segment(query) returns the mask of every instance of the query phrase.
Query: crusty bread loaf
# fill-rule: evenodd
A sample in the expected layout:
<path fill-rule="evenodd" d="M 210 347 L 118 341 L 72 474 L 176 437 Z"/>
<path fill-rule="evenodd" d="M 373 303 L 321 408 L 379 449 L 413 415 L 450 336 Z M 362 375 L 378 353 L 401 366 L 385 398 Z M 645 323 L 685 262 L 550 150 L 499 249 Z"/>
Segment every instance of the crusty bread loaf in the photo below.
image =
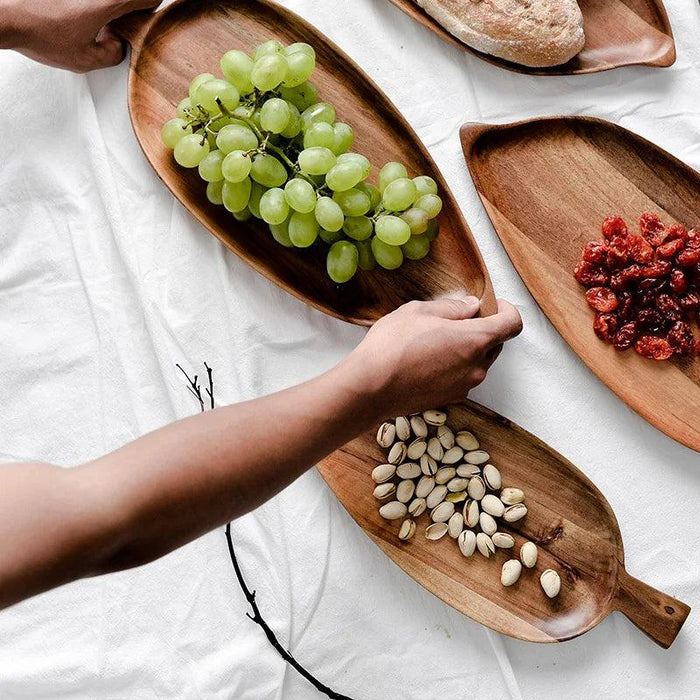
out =
<path fill-rule="evenodd" d="M 563 64 L 576 55 L 584 46 L 583 16 L 576 0 L 417 0 L 418 4 L 442 26 L 460 40 L 474 49 L 516 63 L 532 67 L 545 67 Z"/>

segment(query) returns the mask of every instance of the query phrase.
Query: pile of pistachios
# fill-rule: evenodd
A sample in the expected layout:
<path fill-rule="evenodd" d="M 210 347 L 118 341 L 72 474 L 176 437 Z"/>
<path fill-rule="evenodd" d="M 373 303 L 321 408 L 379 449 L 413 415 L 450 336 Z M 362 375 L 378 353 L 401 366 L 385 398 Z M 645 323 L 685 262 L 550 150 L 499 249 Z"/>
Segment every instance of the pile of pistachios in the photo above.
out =
<path fill-rule="evenodd" d="M 453 431 L 447 424 L 447 412 L 435 409 L 406 417 L 400 416 L 381 425 L 377 433 L 377 443 L 388 452 L 386 463 L 380 464 L 373 470 L 372 477 L 375 483 L 374 496 L 383 503 L 378 510 L 381 517 L 389 521 L 402 520 L 397 537 L 406 542 L 415 535 L 417 528 L 416 520 L 428 510 L 431 522 L 425 529 L 425 538 L 435 541 L 447 535 L 456 541 L 463 556 L 469 558 L 477 551 L 487 559 L 496 553 L 496 548 L 511 549 L 516 545 L 512 534 L 499 531 L 499 521 L 514 523 L 526 517 L 528 511 L 523 490 L 513 487 L 504 487 L 500 470 L 490 463 L 490 455 L 482 449 L 475 435 L 467 430 Z M 537 564 L 538 552 L 535 544 L 528 541 L 522 545 L 518 557 L 505 562 L 500 576 L 503 586 L 512 586 L 518 581 L 524 567 L 531 569 Z M 557 597 L 561 587 L 561 579 L 556 571 L 547 568 L 540 577 L 541 586 L 549 598 Z"/>

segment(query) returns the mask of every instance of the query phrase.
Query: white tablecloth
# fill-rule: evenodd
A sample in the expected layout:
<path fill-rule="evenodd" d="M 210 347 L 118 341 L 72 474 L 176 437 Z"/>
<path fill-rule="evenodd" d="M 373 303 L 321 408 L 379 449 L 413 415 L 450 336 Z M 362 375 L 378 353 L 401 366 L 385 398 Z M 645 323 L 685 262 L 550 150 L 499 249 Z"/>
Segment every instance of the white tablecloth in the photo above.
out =
<path fill-rule="evenodd" d="M 2 132 L 0 151 L 0 461 L 40 459 L 68 466 L 87 460 L 196 409 L 173 365 L 177 361 L 194 370 L 205 360 L 214 368 L 219 402 L 236 402 L 289 386 L 332 366 L 361 340 L 364 331 L 315 312 L 267 281 L 222 247 L 169 194 L 144 159 L 131 130 L 125 100 L 126 65 L 84 77 L 52 70 L 5 51 L 0 57 Z M 490 269 L 497 292 L 517 304 L 525 320 L 524 334 L 510 345 L 474 398 L 531 430 L 582 468 L 606 495 L 620 520 L 630 573 L 692 605 L 700 605 L 699 456 L 660 433 L 626 407 L 577 358 L 538 309 L 512 267 L 481 206 L 464 164 L 456 132 L 467 120 L 506 121 L 558 112 L 606 117 L 645 136 L 700 170 L 700 8 L 695 0 L 667 0 L 680 57 L 672 69 L 627 68 L 590 76 L 535 78 L 502 71 L 437 39 L 384 0 L 355 0 L 341 4 L 314 0 L 286 0 L 284 4 L 312 21 L 362 65 L 395 102 L 429 148 L 461 204 Z M 380 553 L 344 511 L 313 470 L 277 498 L 233 526 L 241 563 L 266 617 L 286 645 L 323 681 L 358 700 L 457 698 L 699 698 L 700 621 L 696 610 L 670 651 L 662 651 L 617 614 L 580 639 L 559 645 L 530 645 L 494 634 L 435 599 Z M 141 569 L 70 585 L 0 613 L 0 698 L 135 700 L 158 698 L 311 700 L 321 696 L 288 668 L 245 614 L 247 607 L 234 579 L 221 530 Z"/>

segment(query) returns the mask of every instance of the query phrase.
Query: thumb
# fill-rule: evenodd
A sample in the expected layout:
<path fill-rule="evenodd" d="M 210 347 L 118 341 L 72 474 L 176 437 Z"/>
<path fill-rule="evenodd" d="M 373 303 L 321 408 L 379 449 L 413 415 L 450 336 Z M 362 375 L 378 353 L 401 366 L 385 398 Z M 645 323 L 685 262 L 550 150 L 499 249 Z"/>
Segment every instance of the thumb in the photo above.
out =
<path fill-rule="evenodd" d="M 112 30 L 108 27 L 104 27 L 98 34 L 94 41 L 90 46 L 85 57 L 84 70 L 90 70 L 114 66 L 122 62 L 125 56 L 125 46 L 122 40 L 116 36 Z"/>
<path fill-rule="evenodd" d="M 462 298 L 445 298 L 421 303 L 422 310 L 431 315 L 435 315 L 448 320 L 463 320 L 472 318 L 478 313 L 480 306 L 480 300 L 474 296 L 467 296 Z"/>

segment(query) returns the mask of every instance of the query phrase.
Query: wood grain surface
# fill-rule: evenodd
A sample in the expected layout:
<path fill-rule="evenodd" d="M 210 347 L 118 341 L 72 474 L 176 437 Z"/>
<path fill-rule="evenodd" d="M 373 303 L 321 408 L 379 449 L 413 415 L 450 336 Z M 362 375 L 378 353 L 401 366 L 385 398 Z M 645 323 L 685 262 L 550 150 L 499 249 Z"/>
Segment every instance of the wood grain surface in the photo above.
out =
<path fill-rule="evenodd" d="M 523 520 L 510 525 L 502 523 L 499 530 L 511 532 L 517 542 L 513 550 L 499 550 L 488 560 L 477 553 L 467 559 L 462 556 L 456 542 L 447 536 L 436 542 L 425 540 L 424 531 L 430 521 L 427 513 L 419 517 L 416 535 L 407 543 L 397 538 L 400 521 L 387 522 L 378 515 L 379 503 L 373 496 L 372 468 L 385 461 L 386 452 L 377 445 L 374 434 L 364 434 L 323 460 L 317 468 L 344 506 L 374 542 L 409 575 L 448 604 L 477 621 L 503 634 L 533 642 L 557 642 L 571 639 L 591 629 L 614 610 L 622 612 L 661 646 L 670 646 L 690 611 L 689 607 L 629 576 L 624 569 L 623 545 L 616 518 L 604 496 L 582 472 L 547 445 L 507 419 L 472 402 L 448 407 L 448 424 L 454 429 L 469 429 L 475 433 L 494 464 L 502 471 L 504 486 L 523 488 L 529 512 Z M 516 555 L 526 539 L 537 543 L 540 552 L 536 569 L 524 570 L 517 584 L 507 589 L 500 584 L 502 563 Z M 548 567 L 561 573 L 562 591 L 555 600 L 547 599 L 540 586 L 539 575 Z"/>
<path fill-rule="evenodd" d="M 690 227 L 700 225 L 700 174 L 651 143 L 617 125 L 587 117 L 545 118 L 509 125 L 466 125 L 461 129 L 464 152 L 475 183 L 487 211 L 515 267 L 540 306 L 572 349 L 618 396 L 653 425 L 681 443 L 700 452 L 700 355 L 663 362 L 645 359 L 632 350 L 622 353 L 597 338 L 592 329 L 593 313 L 572 273 L 586 241 L 600 238 L 601 223 L 607 215 L 621 215 L 634 227 L 642 211 L 657 211 L 666 224 L 678 222 Z"/>
<path fill-rule="evenodd" d="M 204 3 L 193 0 L 181 0 L 157 13 L 136 13 L 118 22 L 116 27 L 133 45 L 129 85 L 129 105 L 134 129 L 145 155 L 160 177 L 185 207 L 231 250 L 276 284 L 309 304 L 329 314 L 357 324 L 368 325 L 408 300 L 434 298 L 467 292 L 482 298 L 482 314 L 495 313 L 496 305 L 490 280 L 479 250 L 444 179 L 417 136 L 389 99 L 340 49 L 298 16 L 269 2 L 252 0 L 220 0 Z M 315 246 L 307 250 L 283 248 L 273 240 L 266 224 L 255 221 L 239 223 L 222 207 L 210 204 L 205 197 L 205 184 L 194 171 L 177 166 L 170 151 L 160 142 L 161 124 L 173 117 L 176 104 L 187 95 L 188 83 L 200 72 L 219 74 L 219 58 L 232 47 L 250 52 L 256 44 L 273 37 L 285 43 L 304 41 L 315 47 L 318 64 L 311 81 L 319 88 L 320 97 L 335 104 L 339 121 L 349 122 L 355 131 L 355 150 L 367 155 L 375 166 L 372 180 L 384 162 L 397 160 L 406 164 L 410 175 L 427 174 L 437 180 L 444 205 L 440 218 L 440 234 L 426 259 L 406 262 L 399 271 L 360 271 L 350 283 L 338 286 L 326 276 L 324 247 Z"/>
<path fill-rule="evenodd" d="M 533 68 L 522 66 L 476 51 L 453 36 L 428 14 L 413 0 L 389 0 L 414 19 L 442 38 L 474 54 L 488 62 L 513 71 L 538 75 L 560 75 L 594 73 L 622 66 L 639 64 L 652 66 L 667 67 L 673 64 L 676 58 L 675 42 L 666 10 L 661 0 L 578 0 L 583 14 L 586 39 L 585 47 L 579 54 L 564 65 L 547 68 Z"/>

